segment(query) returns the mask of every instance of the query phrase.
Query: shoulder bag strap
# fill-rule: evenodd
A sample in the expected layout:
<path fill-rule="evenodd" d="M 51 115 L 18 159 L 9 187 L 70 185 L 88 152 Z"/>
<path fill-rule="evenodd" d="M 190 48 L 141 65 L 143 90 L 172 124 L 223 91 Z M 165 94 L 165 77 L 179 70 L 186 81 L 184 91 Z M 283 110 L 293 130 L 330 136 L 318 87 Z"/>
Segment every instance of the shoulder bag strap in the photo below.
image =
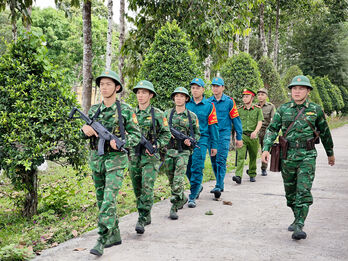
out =
<path fill-rule="evenodd" d="M 305 109 L 305 107 L 304 107 L 299 111 L 298 112 L 298 113 L 294 120 L 288 127 L 284 135 L 283 134 L 284 139 L 287 135 L 287 134 L 294 124 L 299 117 L 303 112 Z"/>

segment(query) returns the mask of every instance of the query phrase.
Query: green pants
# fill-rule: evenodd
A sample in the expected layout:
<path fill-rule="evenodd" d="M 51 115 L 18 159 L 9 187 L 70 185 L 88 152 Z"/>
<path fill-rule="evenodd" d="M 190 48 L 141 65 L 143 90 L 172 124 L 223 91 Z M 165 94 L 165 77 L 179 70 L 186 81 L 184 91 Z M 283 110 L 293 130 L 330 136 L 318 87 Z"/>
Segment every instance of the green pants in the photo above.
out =
<path fill-rule="evenodd" d="M 171 202 L 175 207 L 183 201 L 185 196 L 184 193 L 184 189 L 185 179 L 188 161 L 190 155 L 190 151 L 184 151 L 180 153 L 176 151 L 176 153 L 167 154 L 165 161 L 166 173 L 171 187 L 171 191 L 172 195 Z"/>
<path fill-rule="evenodd" d="M 242 177 L 243 173 L 246 151 L 248 151 L 249 155 L 249 167 L 248 174 L 251 178 L 256 176 L 256 162 L 259 142 L 257 138 L 256 139 L 252 139 L 248 136 L 244 134 L 242 136 L 243 143 L 242 147 L 237 149 L 237 161 L 236 176 Z"/>
<path fill-rule="evenodd" d="M 97 206 L 99 210 L 98 221 L 98 234 L 102 236 L 112 231 L 117 231 L 119 222 L 117 214 L 117 196 L 122 185 L 124 169 L 128 166 L 128 158 L 124 153 L 118 152 L 110 152 L 106 153 L 102 156 L 98 156 L 97 151 L 91 151 L 90 160 L 89 164 L 92 171 L 92 176 L 96 191 Z"/>
<path fill-rule="evenodd" d="M 160 162 L 153 156 L 145 155 L 143 154 L 139 156 L 132 156 L 130 167 L 130 176 L 132 181 L 133 187 L 134 192 L 136 197 L 136 203 L 139 215 L 139 219 L 144 222 L 151 221 L 151 209 L 153 204 L 154 186 L 157 175 Z"/>
<path fill-rule="evenodd" d="M 315 174 L 316 154 L 315 150 L 306 153 L 305 149 L 300 149 L 296 150 L 289 150 L 287 160 L 282 160 L 282 164 L 281 166 L 287 204 L 292 210 L 294 214 L 295 218 L 295 223 L 303 226 L 309 210 L 309 206 L 313 203 L 313 200 L 311 192 L 312 185 L 314 178 Z M 300 150 L 303 151 L 301 154 Z"/>

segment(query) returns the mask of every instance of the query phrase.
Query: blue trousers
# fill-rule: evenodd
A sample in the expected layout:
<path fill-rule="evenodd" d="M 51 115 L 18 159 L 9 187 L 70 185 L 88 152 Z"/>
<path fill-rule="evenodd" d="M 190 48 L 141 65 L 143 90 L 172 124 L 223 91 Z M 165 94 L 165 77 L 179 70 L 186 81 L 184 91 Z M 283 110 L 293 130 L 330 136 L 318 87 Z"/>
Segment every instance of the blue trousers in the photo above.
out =
<path fill-rule="evenodd" d="M 188 162 L 186 174 L 190 183 L 190 192 L 189 199 L 191 200 L 195 200 L 199 192 L 203 179 L 203 172 L 204 166 L 207 150 L 207 145 L 198 143 L 199 148 L 195 148 L 192 155 L 189 158 L 189 162 Z"/>
<path fill-rule="evenodd" d="M 229 150 L 230 138 L 230 133 L 226 133 L 226 134 L 219 133 L 219 138 L 217 152 L 216 156 L 210 157 L 214 174 L 216 179 L 216 183 L 215 187 L 220 189 L 224 189 L 224 180 L 226 172 L 226 164 Z"/>

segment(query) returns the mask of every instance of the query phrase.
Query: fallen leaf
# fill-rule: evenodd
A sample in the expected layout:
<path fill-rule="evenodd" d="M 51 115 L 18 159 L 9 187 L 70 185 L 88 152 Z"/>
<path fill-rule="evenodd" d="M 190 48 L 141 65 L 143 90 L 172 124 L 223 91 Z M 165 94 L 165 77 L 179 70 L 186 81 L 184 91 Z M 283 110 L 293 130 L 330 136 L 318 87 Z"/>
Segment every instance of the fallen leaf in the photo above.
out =
<path fill-rule="evenodd" d="M 71 232 L 74 237 L 77 237 L 78 233 L 76 230 L 74 230 Z"/>
<path fill-rule="evenodd" d="M 214 215 L 212 211 L 210 210 L 206 212 L 205 211 L 205 215 Z"/>
<path fill-rule="evenodd" d="M 59 245 L 57 244 L 59 243 L 55 242 L 51 244 L 51 247 L 55 247 Z"/>
<path fill-rule="evenodd" d="M 232 202 L 230 201 L 223 201 L 223 205 L 228 205 L 232 206 Z"/>
<path fill-rule="evenodd" d="M 77 216 L 74 216 L 70 219 L 73 221 L 79 220 L 78 219 L 78 217 Z"/>
<path fill-rule="evenodd" d="M 76 248 L 72 251 L 82 251 L 86 250 L 86 248 Z"/>

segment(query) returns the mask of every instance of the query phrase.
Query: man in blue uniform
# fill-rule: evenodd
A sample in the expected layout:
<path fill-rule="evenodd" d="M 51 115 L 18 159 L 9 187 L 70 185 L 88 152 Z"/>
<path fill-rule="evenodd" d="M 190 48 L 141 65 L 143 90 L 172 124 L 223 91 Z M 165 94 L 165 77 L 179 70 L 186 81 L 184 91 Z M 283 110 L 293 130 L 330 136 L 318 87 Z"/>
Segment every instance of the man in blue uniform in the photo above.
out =
<path fill-rule="evenodd" d="M 201 136 L 198 144 L 199 148 L 195 148 L 192 156 L 190 156 L 186 174 L 190 182 L 191 188 L 190 187 L 191 192 L 189 196 L 189 201 L 188 206 L 192 208 L 196 207 L 195 199 L 198 197 L 203 188 L 201 185 L 203 178 L 203 172 L 207 149 L 210 148 L 210 155 L 215 156 L 217 152 L 217 144 L 219 132 L 218 131 L 218 124 L 216 113 L 215 106 L 204 97 L 204 81 L 199 78 L 195 78 L 190 82 L 192 98 L 186 105 L 187 109 L 195 113 L 198 117 Z"/>
<path fill-rule="evenodd" d="M 226 170 L 226 163 L 229 149 L 230 139 L 232 128 L 232 122 L 236 133 L 236 147 L 239 148 L 243 146 L 242 135 L 242 125 L 236 105 L 235 101 L 230 97 L 224 94 L 223 92 L 225 88 L 223 78 L 215 77 L 212 82 L 212 91 L 214 95 L 208 99 L 211 102 L 215 105 L 218 120 L 219 134 L 218 147 L 216 156 L 211 156 L 211 160 L 212 166 L 216 179 L 216 183 L 215 188 L 209 192 L 214 193 L 215 198 L 219 198 L 224 189 L 224 181 Z"/>

